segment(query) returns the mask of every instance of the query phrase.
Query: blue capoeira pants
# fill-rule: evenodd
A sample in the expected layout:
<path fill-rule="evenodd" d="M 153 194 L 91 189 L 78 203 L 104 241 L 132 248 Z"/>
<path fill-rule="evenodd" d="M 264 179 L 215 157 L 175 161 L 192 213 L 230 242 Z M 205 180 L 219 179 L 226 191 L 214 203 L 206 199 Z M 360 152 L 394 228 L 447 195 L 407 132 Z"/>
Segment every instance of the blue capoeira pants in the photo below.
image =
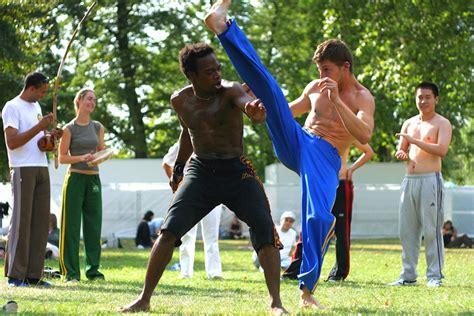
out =
<path fill-rule="evenodd" d="M 337 149 L 320 137 L 310 133 L 301 127 L 293 118 L 286 99 L 277 82 L 263 65 L 254 49 L 244 34 L 233 20 L 228 20 L 228 30 L 217 36 L 242 80 L 247 83 L 256 96 L 263 101 L 267 112 L 266 124 L 278 159 L 286 166 L 300 175 L 302 183 L 302 228 L 303 258 L 299 278 L 300 289 L 306 286 L 312 293 L 318 284 L 324 255 L 331 239 L 334 234 L 335 219 L 331 212 L 332 207 L 335 200 L 338 183 L 338 173 L 341 162 Z"/>

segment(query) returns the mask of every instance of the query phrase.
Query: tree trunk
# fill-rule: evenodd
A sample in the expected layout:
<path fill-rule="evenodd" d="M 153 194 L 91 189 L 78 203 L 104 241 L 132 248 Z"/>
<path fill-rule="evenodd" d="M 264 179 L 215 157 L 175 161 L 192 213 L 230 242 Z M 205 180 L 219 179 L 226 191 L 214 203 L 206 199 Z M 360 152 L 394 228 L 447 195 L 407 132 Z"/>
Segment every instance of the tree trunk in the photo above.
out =
<path fill-rule="evenodd" d="M 129 25 L 129 14 L 130 12 L 127 4 L 127 0 L 118 0 L 117 5 L 117 30 L 118 52 L 120 62 L 120 66 L 123 74 L 125 86 L 123 89 L 123 96 L 129 109 L 130 115 L 130 124 L 134 135 L 130 140 L 130 145 L 135 153 L 135 158 L 147 158 L 147 150 L 145 130 L 143 119 L 143 115 L 136 91 L 135 76 L 136 73 L 132 61 L 128 35 L 130 26 Z"/>

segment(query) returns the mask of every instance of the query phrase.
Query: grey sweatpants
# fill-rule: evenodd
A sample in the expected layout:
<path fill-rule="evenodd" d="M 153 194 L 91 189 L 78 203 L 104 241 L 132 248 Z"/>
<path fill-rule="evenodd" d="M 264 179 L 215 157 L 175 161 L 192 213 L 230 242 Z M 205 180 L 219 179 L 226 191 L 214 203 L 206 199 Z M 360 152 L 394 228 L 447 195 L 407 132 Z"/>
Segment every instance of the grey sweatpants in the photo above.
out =
<path fill-rule="evenodd" d="M 5 276 L 23 280 L 28 278 L 37 279 L 41 279 L 43 274 L 45 254 L 45 250 L 48 236 L 50 207 L 50 181 L 48 167 L 17 167 L 11 169 L 11 181 L 13 196 L 13 208 L 12 217 L 9 230 L 6 252 L 5 267 Z"/>
<path fill-rule="evenodd" d="M 439 279 L 443 278 L 442 271 L 444 260 L 444 253 L 443 240 L 441 230 L 444 217 L 444 197 L 443 182 L 441 174 L 437 173 L 417 174 L 412 174 L 406 175 L 402 183 L 399 222 L 399 234 L 402 244 L 402 264 L 403 266 L 400 278 L 404 280 L 411 281 L 417 279 L 417 266 L 421 242 L 421 237 L 424 236 L 426 263 L 427 261 L 427 272 L 426 274 L 428 279 Z"/>

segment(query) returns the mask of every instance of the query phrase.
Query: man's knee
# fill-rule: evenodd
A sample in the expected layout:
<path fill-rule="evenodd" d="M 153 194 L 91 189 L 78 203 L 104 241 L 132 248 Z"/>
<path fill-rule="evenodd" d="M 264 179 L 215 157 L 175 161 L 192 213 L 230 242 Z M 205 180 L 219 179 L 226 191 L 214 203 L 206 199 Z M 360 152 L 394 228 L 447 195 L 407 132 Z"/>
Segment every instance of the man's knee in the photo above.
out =
<path fill-rule="evenodd" d="M 174 247 L 175 244 L 177 240 L 177 238 L 175 234 L 167 230 L 163 230 L 161 233 L 159 238 L 158 241 L 159 244 Z"/>
<path fill-rule="evenodd" d="M 277 253 L 279 256 L 279 250 L 272 244 L 264 244 L 258 249 L 257 253 L 260 259 L 262 257 L 267 257 L 268 255 L 272 253 Z"/>
<path fill-rule="evenodd" d="M 423 233 L 423 238 L 426 244 L 427 241 L 428 243 L 433 242 L 437 239 L 437 232 L 434 228 L 433 230 L 425 230 Z"/>

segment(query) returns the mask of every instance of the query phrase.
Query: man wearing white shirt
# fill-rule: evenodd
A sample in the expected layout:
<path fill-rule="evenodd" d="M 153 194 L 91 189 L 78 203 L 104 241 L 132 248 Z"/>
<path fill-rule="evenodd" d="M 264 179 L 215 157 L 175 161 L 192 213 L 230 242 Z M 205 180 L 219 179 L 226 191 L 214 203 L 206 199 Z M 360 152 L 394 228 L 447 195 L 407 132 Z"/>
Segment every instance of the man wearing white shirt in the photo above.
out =
<path fill-rule="evenodd" d="M 53 115 L 49 114 L 43 117 L 38 101 L 43 98 L 49 87 L 49 79 L 41 73 L 36 72 L 28 74 L 25 78 L 23 91 L 18 96 L 6 103 L 2 111 L 2 116 L 4 131 L 11 174 L 11 182 L 13 197 L 13 209 L 10 227 L 5 264 L 5 275 L 8 279 L 8 287 L 19 287 L 31 285 L 48 286 L 51 284 L 41 280 L 43 274 L 45 251 L 48 236 L 50 205 L 50 181 L 46 154 L 39 150 L 37 143 L 47 129 L 53 121 Z"/>
<path fill-rule="evenodd" d="M 207 215 L 200 221 L 205 254 L 205 268 L 208 279 L 218 279 L 222 278 L 222 266 L 220 257 L 218 241 L 219 233 L 220 220 L 222 209 L 222 205 L 218 205 Z M 194 261 L 195 255 L 195 247 L 198 223 L 181 238 L 182 243 L 179 248 L 180 254 L 180 278 L 191 278 L 193 274 Z M 179 144 L 175 143 L 169 150 L 163 159 L 163 167 L 169 179 L 172 174 L 174 163 L 178 154 Z"/>
<path fill-rule="evenodd" d="M 292 254 L 297 242 L 297 232 L 292 228 L 294 224 L 296 218 L 294 212 L 290 211 L 286 211 L 281 214 L 280 220 L 280 225 L 276 229 L 278 233 L 280 241 L 284 247 L 280 251 L 280 267 L 285 270 L 290 264 L 292 258 L 290 254 Z M 255 266 L 261 270 L 259 271 L 263 271 L 263 269 L 260 265 L 259 259 L 255 250 L 252 255 L 252 260 Z"/>
<path fill-rule="evenodd" d="M 297 233 L 292 227 L 295 221 L 295 214 L 291 211 L 286 211 L 281 215 L 280 222 L 280 226 L 277 227 L 277 231 L 284 248 L 280 250 L 281 268 L 286 269 L 290 265 L 291 261 L 291 255 L 292 251 L 296 245 L 297 237 Z"/>

